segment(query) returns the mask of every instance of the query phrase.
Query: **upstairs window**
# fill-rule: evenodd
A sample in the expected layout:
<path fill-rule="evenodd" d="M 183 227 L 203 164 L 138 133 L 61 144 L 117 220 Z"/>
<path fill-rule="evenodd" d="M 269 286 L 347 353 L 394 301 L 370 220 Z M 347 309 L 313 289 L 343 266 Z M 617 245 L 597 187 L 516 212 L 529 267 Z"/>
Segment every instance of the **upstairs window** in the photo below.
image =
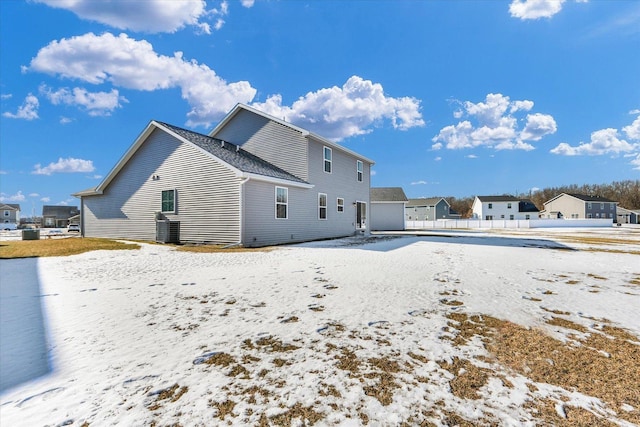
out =
<path fill-rule="evenodd" d="M 323 147 L 324 168 L 324 172 L 329 173 L 333 172 L 332 171 L 332 149 L 328 147 Z"/>
<path fill-rule="evenodd" d="M 4 216 L 7 217 L 11 216 L 10 215 L 10 211 L 6 210 L 4 212 Z"/>
<path fill-rule="evenodd" d="M 492 203 L 488 203 L 488 209 L 492 209 L 493 205 Z"/>
<path fill-rule="evenodd" d="M 605 204 L 603 203 L 600 204 L 600 209 L 603 210 L 605 209 Z"/>
<path fill-rule="evenodd" d="M 344 198 L 337 198 L 337 212 L 344 212 Z"/>
<path fill-rule="evenodd" d="M 510 209 L 512 208 L 512 204 L 511 203 L 507 203 L 507 208 Z"/>
<path fill-rule="evenodd" d="M 587 203 L 587 208 L 590 209 L 592 209 L 592 203 L 590 202 Z"/>
<path fill-rule="evenodd" d="M 280 187 L 276 187 L 275 192 L 275 203 L 276 219 L 288 219 L 288 188 Z"/>
<path fill-rule="evenodd" d="M 357 180 L 358 182 L 362 182 L 363 180 L 363 162 L 359 160 L 357 160 Z"/>
<path fill-rule="evenodd" d="M 322 220 L 326 220 L 327 218 L 327 195 L 323 193 L 319 193 L 318 196 L 318 219 Z"/>
<path fill-rule="evenodd" d="M 163 190 L 162 193 L 161 208 L 161 212 L 166 213 L 175 213 L 175 190 Z"/>

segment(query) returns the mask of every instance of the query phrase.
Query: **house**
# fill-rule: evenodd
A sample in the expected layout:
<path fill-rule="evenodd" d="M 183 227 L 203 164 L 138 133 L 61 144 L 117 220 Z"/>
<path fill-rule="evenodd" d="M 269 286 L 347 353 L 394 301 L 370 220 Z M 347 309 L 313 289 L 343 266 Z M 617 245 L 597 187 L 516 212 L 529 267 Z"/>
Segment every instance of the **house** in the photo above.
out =
<path fill-rule="evenodd" d="M 405 222 L 404 217 L 405 205 L 408 200 L 402 188 L 398 187 L 379 187 L 375 188 L 371 188 L 370 194 L 371 212 L 371 230 L 397 231 L 405 229 Z"/>
<path fill-rule="evenodd" d="M 539 212 L 535 204 L 528 199 L 522 199 L 511 196 L 475 196 L 472 206 L 473 217 L 478 219 L 487 220 L 526 220 L 538 218 Z"/>
<path fill-rule="evenodd" d="M 620 206 L 616 206 L 617 220 L 616 222 L 622 224 L 640 224 L 640 210 L 634 210 L 626 209 Z"/>
<path fill-rule="evenodd" d="M 432 198 L 424 198 L 410 199 L 406 205 L 405 210 L 405 216 L 406 220 L 416 221 L 448 219 L 459 219 L 461 215 L 453 210 L 451 208 L 447 200 L 441 197 L 434 197 Z"/>
<path fill-rule="evenodd" d="M 589 219 L 594 218 L 609 218 L 614 222 L 617 218 L 616 208 L 617 202 L 603 197 L 569 193 L 562 193 L 544 203 L 544 208 L 541 212 L 541 218 Z"/>
<path fill-rule="evenodd" d="M 9 224 L 10 228 L 15 228 L 20 222 L 20 204 L 0 204 L 0 210 L 2 213 L 2 224 Z M 7 225 L 4 226 L 7 227 Z"/>
<path fill-rule="evenodd" d="M 237 104 L 208 136 L 158 121 L 151 121 L 116 165 L 97 187 L 73 194 L 81 200 L 81 231 L 84 236 L 184 242 L 200 242 L 229 245 L 260 246 L 346 236 L 368 231 L 368 209 L 370 198 L 370 169 L 373 161 L 311 132 L 242 104 Z"/>
<path fill-rule="evenodd" d="M 44 205 L 42 213 L 42 226 L 46 228 L 56 228 L 67 227 L 70 221 L 70 218 L 80 213 L 78 206 L 62 206 Z"/>

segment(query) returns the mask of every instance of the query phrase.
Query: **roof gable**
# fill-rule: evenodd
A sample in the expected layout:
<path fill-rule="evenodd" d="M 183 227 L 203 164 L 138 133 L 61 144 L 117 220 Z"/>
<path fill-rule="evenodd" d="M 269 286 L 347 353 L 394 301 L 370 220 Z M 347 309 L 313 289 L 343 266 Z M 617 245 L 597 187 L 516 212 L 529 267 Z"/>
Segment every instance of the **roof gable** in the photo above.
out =
<path fill-rule="evenodd" d="M 370 202 L 407 202 L 408 200 L 402 188 L 400 187 L 379 187 L 375 188 L 370 188 Z"/>
<path fill-rule="evenodd" d="M 436 206 L 443 200 L 448 206 L 448 202 L 444 198 L 440 197 L 433 197 L 431 198 L 417 198 L 408 200 L 407 207 L 431 206 Z"/>

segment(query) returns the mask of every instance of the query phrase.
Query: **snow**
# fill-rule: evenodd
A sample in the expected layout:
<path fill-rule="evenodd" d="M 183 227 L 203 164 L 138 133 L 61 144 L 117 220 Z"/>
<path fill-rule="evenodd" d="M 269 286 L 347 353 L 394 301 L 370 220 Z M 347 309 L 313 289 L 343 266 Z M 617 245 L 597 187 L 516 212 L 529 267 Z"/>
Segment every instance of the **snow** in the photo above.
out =
<path fill-rule="evenodd" d="M 561 339 L 563 333 L 546 324 L 551 309 L 567 312 L 566 319 L 589 326 L 601 318 L 640 336 L 640 287 L 628 284 L 640 276 L 640 229 L 615 229 L 502 231 L 498 232 L 431 231 L 422 235 L 400 234 L 315 242 L 260 251 L 217 253 L 188 253 L 169 246 L 142 243 L 140 251 L 96 251 L 68 257 L 1 260 L 0 426 L 65 425 L 146 425 L 153 421 L 160 425 L 258 424 L 262 413 L 269 417 L 285 413 L 298 405 L 323 414 L 317 425 L 394 425 L 415 421 L 416 414 L 448 410 L 475 421 L 490 413 L 502 425 L 532 425 L 536 422 L 521 407 L 532 394 L 524 378 L 514 374 L 505 378 L 514 385 L 508 388 L 495 376 L 480 390 L 483 400 L 462 399 L 451 394 L 449 383 L 453 376 L 436 362 L 487 354 L 479 339 L 459 349 L 448 339 L 446 315 L 453 312 L 478 313 L 512 321 L 523 326 L 544 328 Z M 388 358 L 414 365 L 413 372 L 396 371 L 391 401 L 386 405 L 370 394 L 381 390 L 382 377 L 370 360 Z M 575 250 L 593 248 L 594 243 L 566 243 L 566 236 L 606 236 L 629 241 L 622 252 Z M 597 399 L 570 392 L 568 404 L 598 408 Z M 366 379 L 336 365 L 357 360 L 370 362 L 358 369 L 369 374 Z M 538 397 L 558 395 L 558 387 L 537 384 Z M 229 355 L 233 361 L 228 366 L 204 363 L 216 355 Z M 227 400 L 236 404 L 222 420 L 218 407 Z M 425 363 L 410 359 L 409 353 L 424 357 Z M 555 406 L 560 415 L 565 413 L 562 405 Z M 617 243 L 599 249 L 620 248 Z"/>

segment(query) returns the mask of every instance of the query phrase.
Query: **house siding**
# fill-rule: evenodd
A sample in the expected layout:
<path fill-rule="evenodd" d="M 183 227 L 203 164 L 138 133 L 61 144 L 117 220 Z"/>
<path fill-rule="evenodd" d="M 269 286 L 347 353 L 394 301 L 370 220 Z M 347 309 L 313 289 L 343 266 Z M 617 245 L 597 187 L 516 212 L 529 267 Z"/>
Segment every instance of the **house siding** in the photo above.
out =
<path fill-rule="evenodd" d="M 563 218 L 568 219 L 605 218 L 615 220 L 617 216 L 616 205 L 614 202 L 606 202 L 582 200 L 567 194 L 563 194 L 549 201 L 544 204 L 545 214 L 546 218 L 556 218 L 559 213 Z"/>
<path fill-rule="evenodd" d="M 308 145 L 306 137 L 300 132 L 292 128 L 268 119 L 245 110 L 240 110 L 237 115 L 223 127 L 214 137 L 242 146 L 245 150 L 290 173 L 297 177 L 308 181 L 309 177 L 307 167 L 308 152 L 307 154 Z"/>
<path fill-rule="evenodd" d="M 167 220 L 180 221 L 180 240 L 225 244 L 238 242 L 240 238 L 240 180 L 232 170 L 190 144 L 184 143 L 157 128 L 148 138 L 108 186 L 103 195 L 83 196 L 83 233 L 89 237 L 128 238 L 155 241 L 156 233 L 155 213 L 161 211 L 161 192 L 176 189 L 176 212 L 163 214 Z M 152 179 L 153 174 L 159 176 L 157 180 Z"/>
<path fill-rule="evenodd" d="M 405 229 L 404 212 L 404 202 L 387 202 L 383 203 L 371 202 L 371 230 L 390 231 L 399 231 Z"/>
<path fill-rule="evenodd" d="M 357 158 L 337 149 L 333 150 L 332 174 L 323 172 L 323 157 L 322 153 L 323 143 L 309 138 L 309 179 L 314 185 L 312 189 L 301 188 L 279 184 L 277 186 L 288 188 L 288 219 L 275 219 L 275 184 L 253 180 L 244 183 L 243 202 L 245 213 L 243 220 L 242 238 L 244 246 L 260 246 L 348 236 L 354 234 L 356 227 L 356 209 L 353 204 L 358 201 L 367 203 L 367 209 L 370 213 L 369 196 L 369 188 L 370 164 L 364 161 L 363 182 L 357 182 L 356 163 Z M 318 218 L 318 193 L 327 194 L 327 220 Z M 337 198 L 344 198 L 344 212 L 337 212 Z"/>

